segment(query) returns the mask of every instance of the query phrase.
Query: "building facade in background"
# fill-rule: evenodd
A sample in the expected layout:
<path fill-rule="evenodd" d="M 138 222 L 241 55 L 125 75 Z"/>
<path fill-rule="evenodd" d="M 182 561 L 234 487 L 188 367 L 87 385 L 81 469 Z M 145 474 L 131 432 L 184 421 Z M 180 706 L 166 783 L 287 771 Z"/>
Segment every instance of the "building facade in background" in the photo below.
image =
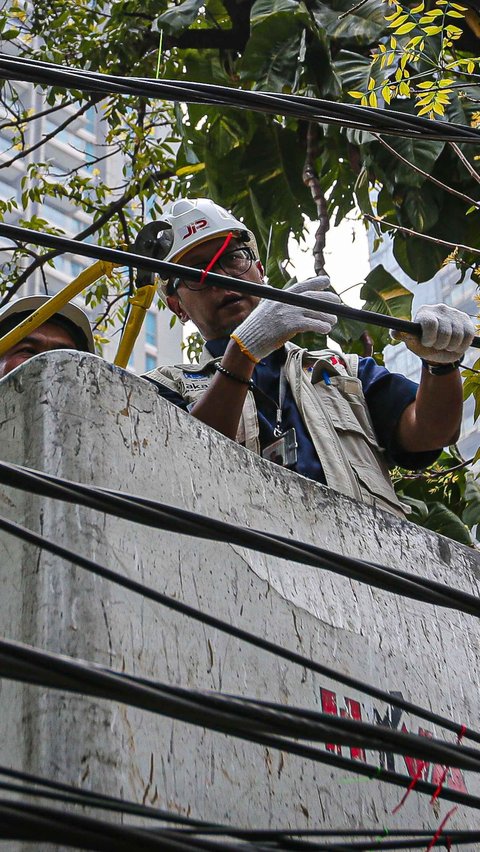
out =
<path fill-rule="evenodd" d="M 42 230 L 41 220 L 64 231 L 69 238 L 75 237 L 91 224 L 91 218 L 83 211 L 75 207 L 65 198 L 48 198 L 44 204 L 29 200 L 22 207 L 22 180 L 31 164 L 48 162 L 56 179 L 76 169 L 80 177 L 97 175 L 99 180 L 113 187 L 120 185 L 124 179 L 119 158 L 115 156 L 101 159 L 105 152 L 105 142 L 101 118 L 94 106 L 64 129 L 57 130 L 75 111 L 74 107 L 66 106 L 60 110 L 43 116 L 25 125 L 25 149 L 32 149 L 28 155 L 6 165 L 18 152 L 12 149 L 11 137 L 6 129 L 0 131 L 0 181 L 0 200 L 15 199 L 19 208 L 5 216 L 5 222 L 16 223 L 22 219 L 38 218 L 38 229 Z M 163 364 L 182 362 L 182 326 L 178 323 L 171 329 L 169 312 L 157 308 L 155 302 L 148 314 L 127 367 L 139 374 Z M 54 295 L 94 261 L 66 254 L 55 258 L 54 265 L 35 270 L 21 290 L 19 296 L 47 292 Z M 43 113 L 48 107 L 41 93 L 28 84 L 15 82 L 15 89 L 19 93 L 25 108 L 33 114 Z M 104 347 L 103 356 L 113 362 L 120 337 L 119 329 L 108 333 L 111 340 Z M 10 253 L 1 250 L 0 261 L 8 264 Z M 80 296 L 76 301 L 81 307 L 83 302 Z M 0 119 L 5 121 L 6 113 Z"/>
<path fill-rule="evenodd" d="M 475 320 L 478 314 L 478 306 L 474 298 L 477 291 L 476 283 L 467 275 L 462 283 L 458 283 L 461 276 L 459 271 L 453 263 L 447 265 L 436 274 L 430 281 L 418 284 L 408 277 L 395 260 L 389 237 L 385 236 L 383 242 L 375 252 L 370 253 L 371 268 L 381 264 L 404 286 L 413 292 L 412 318 L 420 305 L 442 303 L 450 305 L 469 314 Z M 385 351 L 385 364 L 390 371 L 401 373 L 415 381 L 419 381 L 421 366 L 419 358 L 409 351 L 404 344 L 388 346 Z M 474 422 L 474 401 L 471 396 L 465 403 L 462 430 L 458 446 L 465 459 L 474 456 L 480 444 L 480 421 Z M 465 358 L 464 364 L 471 367 L 478 356 L 478 350 L 470 349 Z"/>

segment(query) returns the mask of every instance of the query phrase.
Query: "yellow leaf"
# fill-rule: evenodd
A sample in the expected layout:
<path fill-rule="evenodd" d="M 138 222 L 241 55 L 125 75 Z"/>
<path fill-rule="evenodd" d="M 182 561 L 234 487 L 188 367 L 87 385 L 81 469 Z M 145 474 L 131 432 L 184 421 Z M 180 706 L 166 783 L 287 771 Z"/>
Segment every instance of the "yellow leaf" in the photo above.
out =
<path fill-rule="evenodd" d="M 205 168 L 205 163 L 199 163 L 192 165 L 186 166 L 179 168 L 176 172 L 176 176 L 181 176 L 185 174 L 192 174 L 200 171 Z"/>
<path fill-rule="evenodd" d="M 435 35 L 441 32 L 443 27 L 439 26 L 425 26 L 422 28 L 426 35 L 430 36 Z"/>
<path fill-rule="evenodd" d="M 432 114 L 431 109 L 429 106 L 426 106 L 422 107 L 418 112 L 419 117 L 420 116 L 424 115 L 429 114 L 429 118 L 431 114 Z"/>
<path fill-rule="evenodd" d="M 397 46 L 397 41 L 395 37 L 391 35 L 390 40 L 390 45 L 392 50 L 395 50 Z"/>
<path fill-rule="evenodd" d="M 463 13 L 452 10 L 450 10 L 446 12 L 446 15 L 451 17 L 463 19 L 466 17 Z"/>
<path fill-rule="evenodd" d="M 433 103 L 433 111 L 440 115 L 444 115 L 444 108 L 441 104 L 437 103 Z"/>
<path fill-rule="evenodd" d="M 467 73 L 474 73 L 475 67 L 475 63 L 472 61 L 468 61 L 467 66 Z"/>
<path fill-rule="evenodd" d="M 387 60 L 387 66 L 388 66 L 392 65 L 395 57 L 393 50 L 388 57 Z"/>
<path fill-rule="evenodd" d="M 368 91 L 372 91 L 375 87 L 376 83 L 375 79 L 372 76 L 369 80 L 368 85 Z"/>
<path fill-rule="evenodd" d="M 402 10 L 398 6 L 397 8 L 392 15 L 385 16 L 385 20 L 388 21 L 392 21 L 398 17 L 401 13 Z M 405 18 L 407 17 L 406 15 Z"/>
<path fill-rule="evenodd" d="M 424 9 L 424 4 L 423 0 L 422 1 L 418 6 L 417 6 L 411 9 L 411 14 L 416 14 L 422 12 Z"/>
<path fill-rule="evenodd" d="M 404 23 L 404 22 L 408 20 L 409 16 L 408 14 L 403 14 L 398 17 L 388 25 L 390 28 L 397 27 Z"/>
<path fill-rule="evenodd" d="M 406 34 L 415 28 L 416 24 L 413 22 L 408 22 L 410 23 L 406 23 L 401 26 L 396 30 L 396 34 L 397 36 Z"/>
<path fill-rule="evenodd" d="M 390 104 L 391 102 L 391 91 L 389 86 L 387 85 L 386 85 L 382 88 L 381 93 L 383 98 L 385 102 L 385 103 Z"/>
<path fill-rule="evenodd" d="M 383 300 L 388 301 L 400 297 L 405 296 L 406 290 L 401 286 L 393 290 L 387 289 L 384 291 L 379 291 L 379 295 Z"/>
<path fill-rule="evenodd" d="M 439 79 L 438 84 L 440 88 L 445 88 L 452 85 L 455 81 L 454 78 L 444 78 L 440 80 Z"/>
<path fill-rule="evenodd" d="M 430 106 L 432 102 L 434 97 L 433 93 L 431 93 L 421 98 L 417 98 L 417 102 L 416 106 Z"/>
<path fill-rule="evenodd" d="M 371 91 L 368 99 L 369 101 L 369 105 L 374 108 L 378 108 L 378 102 L 376 93 L 373 91 Z"/>
<path fill-rule="evenodd" d="M 400 95 L 402 95 L 408 97 L 410 94 L 410 87 L 408 83 L 404 81 L 403 80 L 400 84 L 399 89 Z"/>
<path fill-rule="evenodd" d="M 354 91 L 348 91 L 348 94 L 352 97 L 356 99 L 360 99 L 364 97 L 364 95 L 362 92 Z"/>

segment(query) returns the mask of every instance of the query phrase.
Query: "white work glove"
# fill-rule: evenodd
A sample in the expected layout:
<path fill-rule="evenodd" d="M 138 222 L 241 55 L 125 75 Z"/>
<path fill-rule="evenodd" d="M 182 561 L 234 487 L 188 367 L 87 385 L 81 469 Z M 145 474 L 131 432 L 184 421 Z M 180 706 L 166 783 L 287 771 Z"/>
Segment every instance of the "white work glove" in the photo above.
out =
<path fill-rule="evenodd" d="M 414 317 L 414 321 L 420 323 L 422 327 L 422 336 L 418 337 L 405 332 L 391 331 L 391 338 L 398 340 L 403 340 L 408 348 L 418 356 L 431 363 L 448 364 L 461 360 L 464 354 L 469 347 L 475 334 L 475 325 L 467 314 L 444 304 L 421 306 Z"/>
<path fill-rule="evenodd" d="M 313 311 L 305 308 L 263 299 L 252 312 L 235 330 L 231 337 L 237 343 L 244 354 L 256 363 L 280 347 L 297 333 L 310 331 L 320 334 L 328 334 L 337 321 L 337 317 L 333 314 Z M 297 283 L 288 288 L 285 292 L 300 294 L 306 297 L 319 298 L 332 303 L 332 308 L 342 302 L 337 294 L 323 291 L 331 284 L 328 276 L 319 276 Z"/>

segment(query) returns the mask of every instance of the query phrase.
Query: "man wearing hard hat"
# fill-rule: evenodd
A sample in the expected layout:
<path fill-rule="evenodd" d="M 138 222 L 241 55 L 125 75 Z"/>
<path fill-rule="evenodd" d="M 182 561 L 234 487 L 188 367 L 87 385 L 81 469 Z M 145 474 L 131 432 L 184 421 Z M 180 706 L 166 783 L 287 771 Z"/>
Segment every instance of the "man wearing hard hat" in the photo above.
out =
<path fill-rule="evenodd" d="M 341 301 L 336 294 L 324 291 L 330 285 L 328 277 L 316 277 L 289 287 L 290 291 L 331 303 L 331 312 L 316 312 L 218 288 L 207 283 L 171 276 L 160 285 L 166 304 L 183 321 L 192 320 L 206 341 L 200 364 L 160 367 L 144 376 L 156 384 L 162 395 L 208 425 L 265 457 L 362 501 L 403 514 L 390 481 L 388 467 L 394 464 L 416 470 L 433 462 L 442 448 L 458 438 L 463 402 L 459 364 L 474 335 L 474 325 L 467 315 L 444 305 L 422 307 L 415 318 L 423 327 L 422 339 L 405 340 L 408 347 L 422 358 L 423 366 L 420 386 L 377 365 L 374 360 L 327 350 L 307 352 L 287 341 L 301 331 L 327 335 L 336 322 L 335 305 Z M 208 199 L 181 199 L 174 202 L 164 216 L 159 255 L 167 260 L 262 284 L 263 273 L 253 232 L 231 214 Z"/>
<path fill-rule="evenodd" d="M 28 332 L 22 340 L 10 348 L 0 359 L 0 379 L 5 376 L 14 369 L 36 355 L 52 350 L 67 349 L 95 353 L 94 341 L 88 317 L 84 311 L 72 304 L 68 304 L 63 307 L 48 320 L 37 328 Z M 4 336 L 16 326 L 49 300 L 49 296 L 38 295 L 21 298 L 7 305 L 0 314 L 0 337 Z"/>

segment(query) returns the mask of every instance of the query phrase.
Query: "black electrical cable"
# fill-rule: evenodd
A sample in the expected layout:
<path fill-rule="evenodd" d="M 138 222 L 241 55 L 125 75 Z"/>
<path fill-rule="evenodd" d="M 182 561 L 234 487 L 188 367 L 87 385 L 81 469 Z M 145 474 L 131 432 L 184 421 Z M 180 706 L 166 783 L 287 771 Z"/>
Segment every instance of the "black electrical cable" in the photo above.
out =
<path fill-rule="evenodd" d="M 225 631 L 236 635 L 244 633 L 228 626 L 217 619 L 206 618 L 199 612 L 150 589 L 137 582 L 121 576 L 71 551 L 45 539 L 41 536 L 18 526 L 12 522 L 0 520 L 0 527 L 6 531 L 18 535 L 28 542 L 44 548 L 69 561 L 77 564 L 98 575 L 115 582 L 140 594 L 144 597 L 158 601 L 176 610 L 200 620 Z M 258 639 L 251 634 L 247 634 L 239 637 L 263 647 L 277 654 L 285 657 L 304 666 L 313 667 L 311 661 L 283 651 L 277 646 Z M 433 714 L 427 711 L 427 717 L 436 723 L 453 730 L 458 730 L 459 726 L 455 723 Z M 409 711 L 420 717 L 425 717 L 425 711 L 414 705 L 407 704 Z M 339 739 L 338 730 L 324 733 L 320 738 L 328 741 L 333 738 Z M 475 732 L 470 732 L 466 729 L 463 736 L 480 741 L 480 735 Z M 255 706 L 266 706 L 277 710 L 277 705 L 257 701 Z M 364 685 L 357 681 L 351 685 L 360 690 L 368 692 Z M 326 669 L 328 676 L 338 680 L 337 673 Z M 392 698 L 388 693 L 382 693 L 382 700 L 388 700 Z M 292 715 L 297 715 L 297 710 L 290 708 L 288 712 Z M 299 711 L 310 718 L 310 711 Z M 349 723 L 342 720 L 343 727 Z M 295 734 L 299 729 L 295 724 Z M 378 735 L 378 730 L 375 726 L 375 734 Z M 380 748 L 386 747 L 383 741 Z M 367 743 L 363 743 L 367 747 L 371 746 Z M 315 713 L 312 718 L 317 718 Z"/>
<path fill-rule="evenodd" d="M 53 553 L 88 570 L 185 615 L 251 644 L 352 688 L 427 720 L 480 743 L 480 735 L 475 731 L 462 725 L 373 686 L 338 672 L 305 656 L 281 647 L 274 643 L 232 625 L 208 614 L 202 612 L 128 578 L 122 576 L 90 560 L 56 544 L 33 532 L 2 518 L 0 525 L 3 529 Z M 26 486 L 28 490 L 33 490 L 31 481 L 27 479 Z M 12 485 L 12 480 L 4 479 L 5 484 Z M 2 463 L 0 463 L 0 482 L 2 471 Z M 131 521 L 131 511 L 128 517 Z"/>
<path fill-rule="evenodd" d="M 215 852 L 238 849 L 238 846 L 175 833 L 173 829 L 145 829 L 111 823 L 99 819 L 38 805 L 33 805 L 0 799 L 0 839 L 12 839 L 28 841 L 58 843 L 83 849 L 100 850 L 107 852 L 132 852 L 133 849 L 148 852 L 156 850 L 164 852 L 192 852 L 196 850 L 206 849 Z M 245 849 L 259 850 L 263 847 L 246 844 Z"/>
<path fill-rule="evenodd" d="M 151 500 L 69 481 L 39 471 L 35 471 L 16 465 L 0 462 L 0 481 L 7 485 L 69 502 L 76 503 L 132 521 L 182 534 L 244 546 L 268 554 L 336 572 L 351 579 L 424 602 L 458 610 L 476 617 L 480 616 L 480 599 L 470 594 L 435 582 L 432 587 L 427 579 L 401 572 L 369 562 L 340 554 L 312 545 L 304 547 L 303 543 L 261 531 L 227 523 L 175 507 L 168 506 Z"/>
<path fill-rule="evenodd" d="M 0 73 L 7 79 L 19 79 L 36 84 L 52 85 L 100 94 L 121 94 L 245 109 L 292 116 L 300 119 L 333 124 L 389 134 L 462 142 L 477 142 L 480 134 L 475 129 L 465 125 L 457 125 L 413 115 L 390 109 L 377 110 L 373 108 L 287 94 L 243 90 L 202 83 L 106 75 L 35 60 L 13 57 L 0 53 Z"/>
<path fill-rule="evenodd" d="M 18 241 L 55 249 L 109 262 L 119 265 L 145 269 L 154 272 L 201 280 L 202 277 L 213 286 L 260 297 L 260 298 L 303 307 L 316 311 L 325 311 L 352 320 L 421 336 L 421 324 L 370 311 L 351 307 L 342 303 L 336 305 L 317 297 L 313 298 L 240 279 L 232 278 L 212 272 L 205 273 L 200 269 L 119 250 L 80 242 L 76 240 L 45 233 L 0 222 L 0 235 Z M 473 339 L 471 346 L 480 349 L 480 336 Z"/>
<path fill-rule="evenodd" d="M 238 717 L 232 720 L 224 713 L 210 713 L 193 698 L 193 693 L 173 687 L 164 689 L 155 684 L 131 677 L 97 666 L 6 640 L 0 640 L 0 675 L 9 679 L 99 698 L 117 701 L 168 717 L 172 717 L 222 733 L 228 733 L 248 742 L 273 748 L 321 763 L 348 770 L 376 781 L 382 781 L 406 788 L 412 783 L 410 777 L 366 763 L 342 757 L 330 752 L 289 740 L 282 736 L 266 733 L 240 721 Z M 480 809 L 480 797 L 445 787 L 438 793 L 437 785 L 418 780 L 415 788 L 417 792 L 431 796 L 435 793 L 440 797 L 475 808 Z M 463 753 L 461 760 L 467 763 L 478 763 Z M 451 749 L 459 751 L 459 747 L 446 746 L 450 757 Z M 418 740 L 429 739 L 418 736 Z"/>
<path fill-rule="evenodd" d="M 34 648 L 5 640 L 0 640 L 0 671 L 5 678 L 82 693 L 85 688 L 89 694 L 106 699 L 110 698 L 188 723 L 263 744 L 265 735 L 275 738 L 268 745 L 280 741 L 283 750 L 296 752 L 297 744 L 287 739 L 332 742 L 349 747 L 362 747 L 374 751 L 388 751 L 400 755 L 443 764 L 473 772 L 480 772 L 480 753 L 474 749 L 447 743 L 443 741 L 337 716 L 275 704 L 266 706 L 260 702 L 171 686 L 147 679 L 113 671 L 107 668 L 40 651 Z M 316 748 L 311 754 L 318 756 Z M 51 666 L 51 677 L 47 667 Z"/>
<path fill-rule="evenodd" d="M 425 840 L 433 836 L 434 830 L 396 829 L 350 829 L 248 829 L 218 824 L 212 824 L 168 812 L 84 790 L 0 766 L 0 775 L 18 779 L 28 783 L 18 784 L 0 783 L 0 789 L 29 796 L 49 798 L 61 804 L 78 804 L 92 808 L 106 809 L 125 814 L 133 814 L 175 823 L 180 823 L 180 827 L 170 830 L 179 835 L 192 833 L 198 836 L 216 835 L 266 843 L 273 849 L 298 850 L 308 852 L 322 852 L 333 848 L 331 843 L 310 842 L 316 838 L 350 837 L 356 840 L 343 847 L 349 850 L 371 850 L 374 843 L 374 849 L 404 849 L 424 847 Z M 464 830 L 447 832 L 451 843 L 462 845 L 480 840 L 480 832 Z M 367 840 L 358 842 L 359 838 L 371 838 Z M 47 788 L 38 791 L 38 786 Z M 380 839 L 381 833 L 385 839 Z"/>
<path fill-rule="evenodd" d="M 281 841 L 259 845 L 251 842 L 228 843 L 223 839 L 221 844 L 191 837 L 171 829 L 143 829 L 124 825 L 120 826 L 87 816 L 63 812 L 52 808 L 2 799 L 0 803 L 0 839 L 13 839 L 36 843 L 43 842 L 57 843 L 82 849 L 104 852 L 132 852 L 132 849 L 161 850 L 168 852 L 190 852 L 201 849 L 219 850 L 244 850 L 248 852 L 265 852 L 272 849 L 288 850 L 299 849 L 315 852 L 360 852 L 425 848 L 425 841 L 435 833 L 422 832 L 412 837 L 408 831 L 403 832 L 405 840 L 380 840 L 378 830 L 368 842 L 352 843 L 299 843 L 286 837 Z M 480 835 L 478 831 L 444 832 L 434 845 L 444 847 L 446 838 L 457 845 L 478 842 Z M 347 829 L 343 833 L 339 831 L 338 836 L 348 836 L 352 833 Z M 398 832 L 387 832 L 392 835 Z"/>
<path fill-rule="evenodd" d="M 382 830 L 377 827 L 370 829 L 291 829 L 249 829 L 223 824 L 214 824 L 158 809 L 151 806 L 146 806 L 43 778 L 39 776 L 0 766 L 0 775 L 22 782 L 17 784 L 0 781 L 0 789 L 33 797 L 48 798 L 61 804 L 77 804 L 95 809 L 104 809 L 125 814 L 141 816 L 151 819 L 180 824 L 176 831 L 204 835 L 220 834 L 252 841 L 266 841 L 278 848 L 277 841 L 289 841 L 286 848 L 315 849 L 324 847 L 310 844 L 306 845 L 292 838 L 322 838 L 333 837 L 376 838 Z M 431 838 L 432 831 L 409 829 L 383 829 L 383 833 L 389 837 Z M 472 842 L 475 832 L 465 831 L 448 832 L 450 838 L 464 842 Z"/>

